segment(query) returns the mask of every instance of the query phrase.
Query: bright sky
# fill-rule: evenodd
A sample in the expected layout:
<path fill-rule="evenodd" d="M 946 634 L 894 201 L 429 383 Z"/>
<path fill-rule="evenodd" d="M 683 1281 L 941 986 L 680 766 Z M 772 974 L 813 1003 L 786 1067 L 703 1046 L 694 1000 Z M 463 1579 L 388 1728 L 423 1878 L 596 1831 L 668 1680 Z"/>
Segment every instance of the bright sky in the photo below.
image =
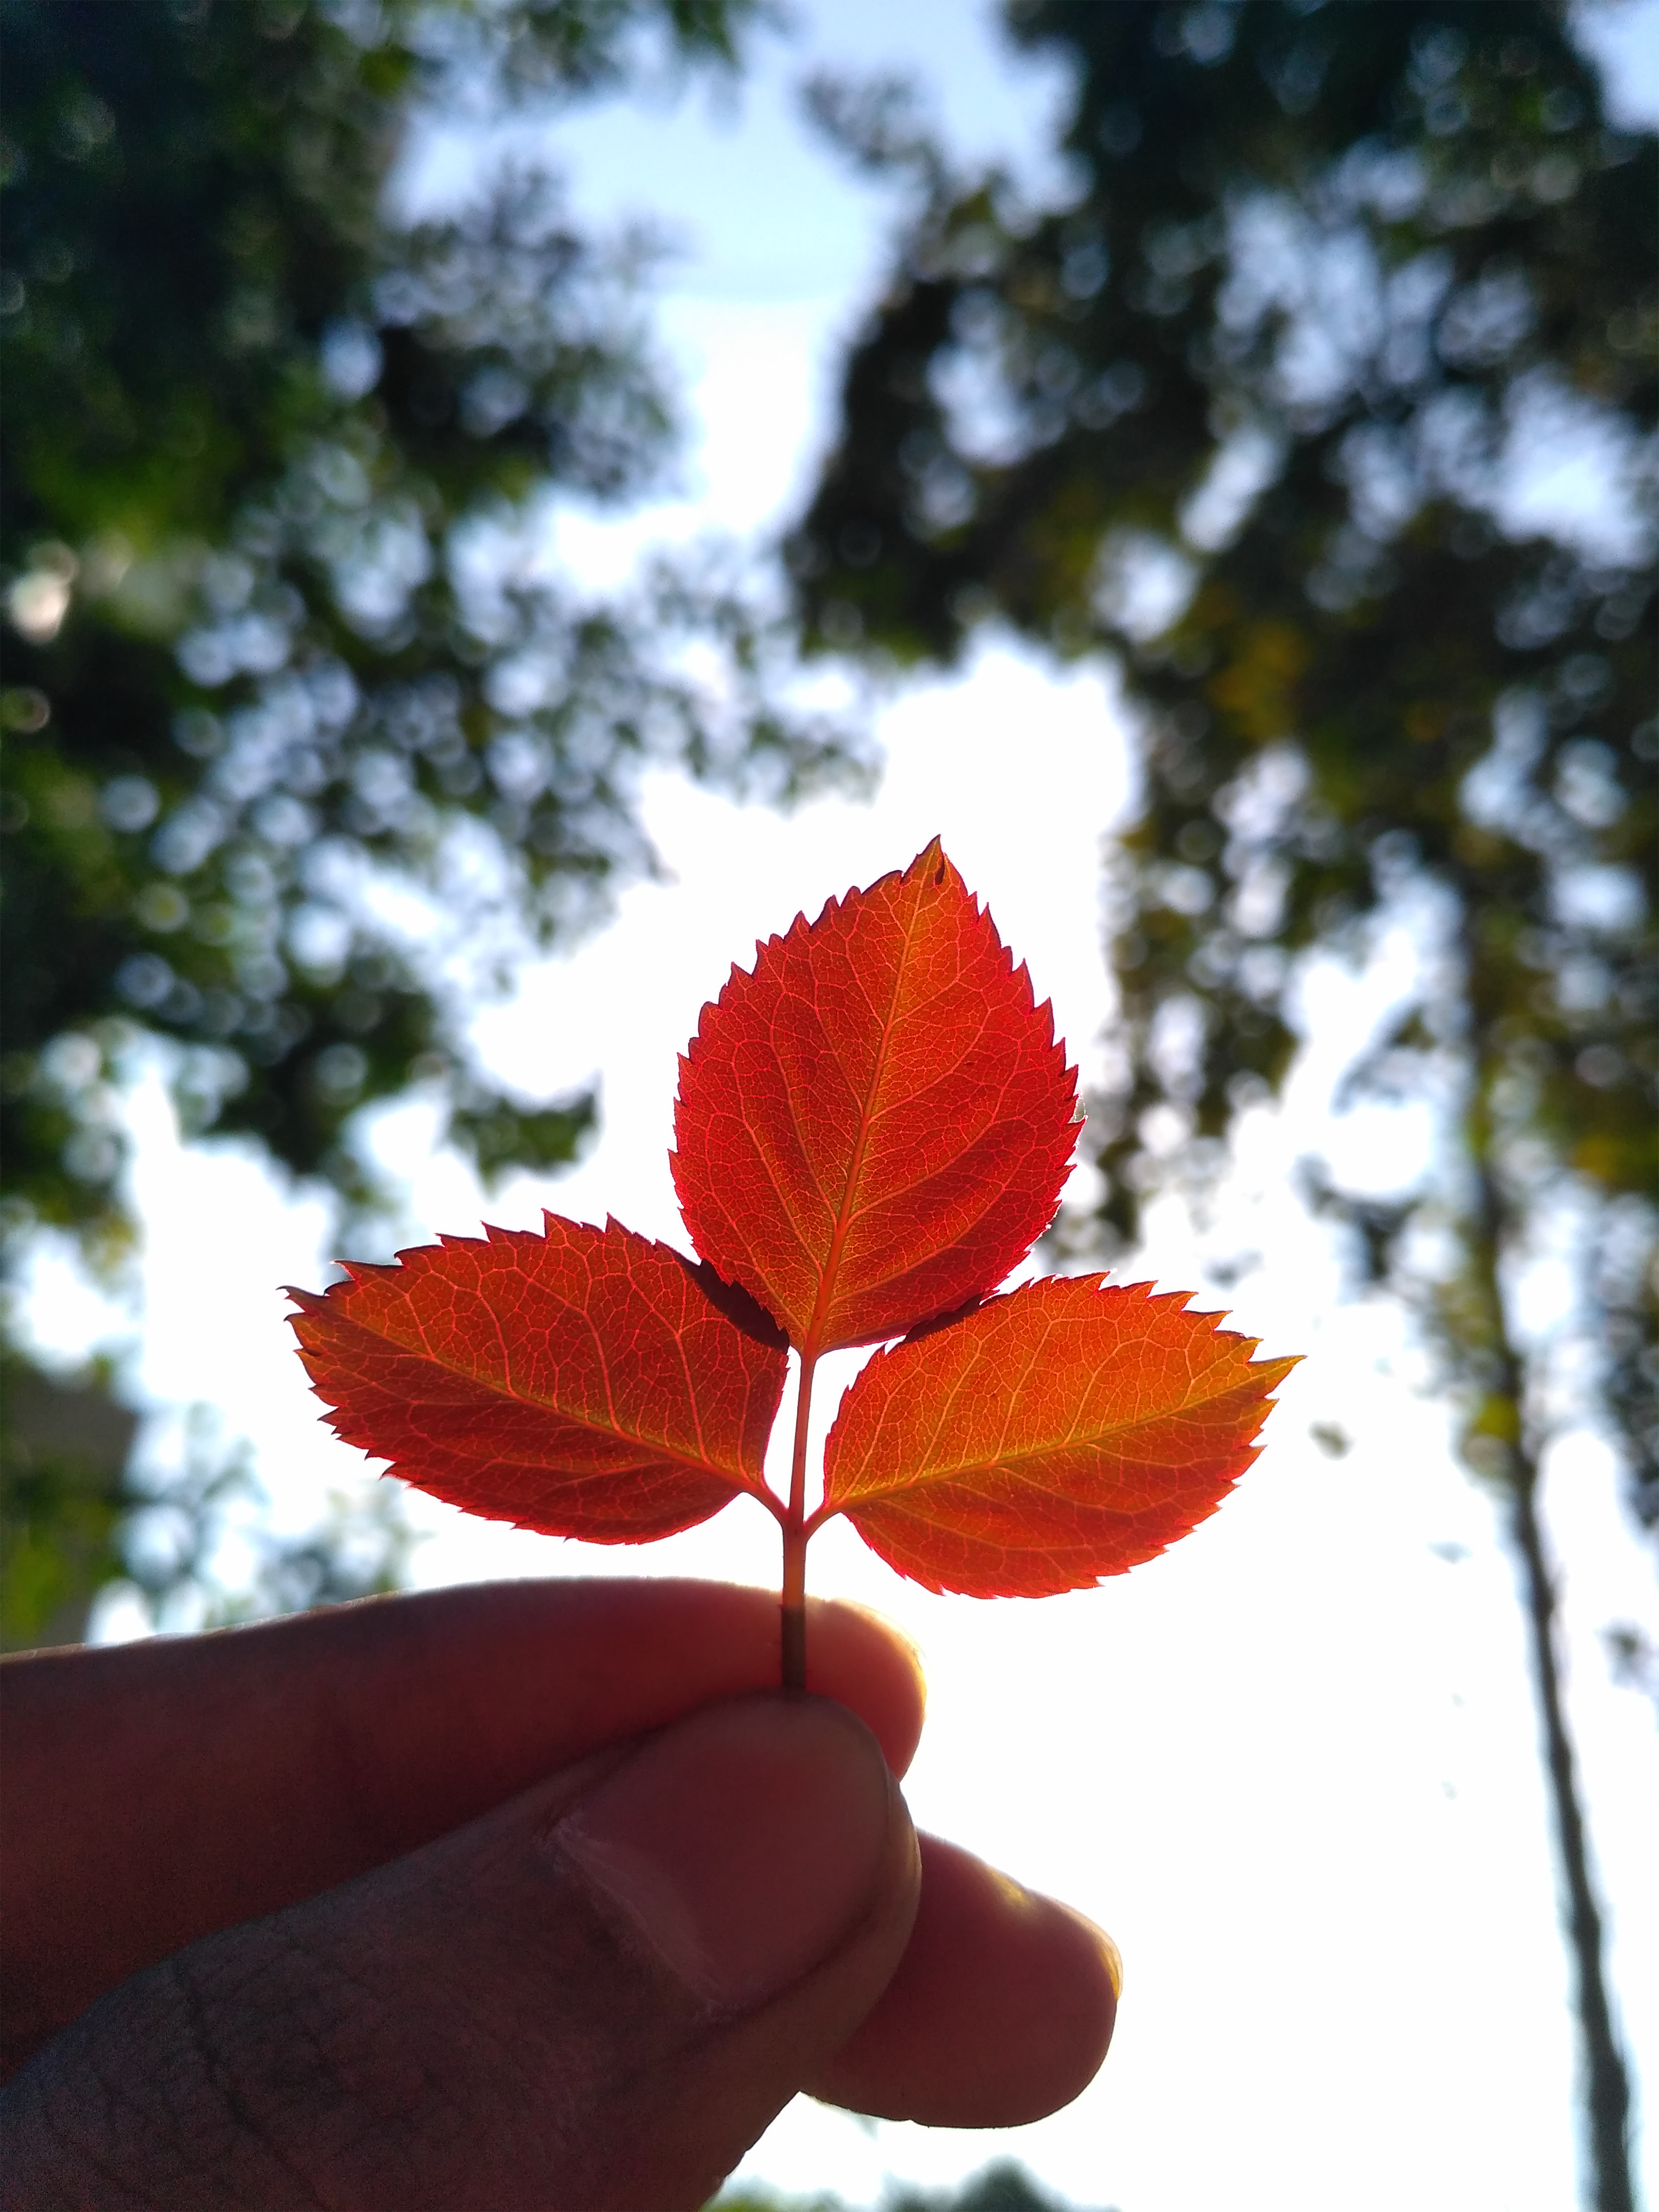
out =
<path fill-rule="evenodd" d="M 1268 1351 L 1306 1353 L 1267 1428 L 1267 1451 L 1218 1516 L 1165 1558 L 1093 1592 L 1036 1603 L 936 1599 L 897 1579 L 836 1522 L 813 1545 L 810 1584 L 879 1607 L 921 1644 L 932 1682 L 929 1732 L 908 1791 L 918 1820 L 1080 1905 L 1119 1938 L 1128 1974 L 1116 2045 L 1099 2080 L 1073 2108 L 1037 2127 L 994 2137 L 870 2124 L 798 2101 L 752 2154 L 744 2177 L 873 2205 L 890 2180 L 943 2185 L 1006 2154 L 1076 2204 L 1130 2212 L 1556 2212 L 1575 2199 L 1571 2033 L 1519 1615 L 1489 1510 L 1448 1457 L 1444 1419 L 1392 1311 L 1344 1303 L 1334 1255 L 1286 1189 L 1342 1054 L 1376 1001 L 1328 974 L 1308 986 L 1318 1036 L 1285 1116 L 1253 1116 L 1210 1255 L 1256 1258 L 1224 1297 L 1205 1276 L 1185 1224 L 1162 1218 L 1141 1273 L 1231 1309 Z M 684 1242 L 665 1166 L 677 1054 L 733 963 L 801 910 L 906 861 L 936 831 L 1030 970 L 1087 1075 L 1110 1010 L 1097 919 L 1101 843 L 1127 805 L 1129 758 L 1103 672 L 1058 679 L 1017 652 L 993 645 L 959 680 L 915 686 L 882 712 L 889 769 L 873 805 L 826 799 L 784 821 L 658 779 L 646 801 L 665 878 L 624 892 L 613 926 L 479 1018 L 478 1043 L 500 1074 L 543 1097 L 599 1078 L 604 1129 L 586 1160 L 557 1181 L 514 1182 L 486 1208 L 491 1220 L 532 1225 L 541 1204 Z M 642 537 L 775 520 L 808 477 L 838 338 L 854 325 L 888 217 L 799 127 L 790 89 L 810 60 L 913 67 L 930 82 L 956 142 L 1031 163 L 1056 87 L 1009 62 L 969 0 L 821 0 L 793 47 L 774 44 L 734 107 L 595 112 L 559 133 L 581 207 L 665 214 L 687 240 L 667 286 L 663 329 L 686 378 L 696 440 L 682 499 L 624 528 L 562 517 L 557 555 L 588 580 L 620 572 Z M 323 1279 L 323 1209 L 289 1200 L 234 1146 L 179 1151 L 158 1091 L 141 1095 L 144 1326 L 132 1376 L 153 1401 L 203 1400 L 250 1437 L 283 1522 L 304 1527 L 327 1491 L 360 1483 L 363 1462 L 319 1430 L 273 1285 Z M 1610 1620 L 1654 1620 L 1653 1573 L 1621 1522 L 1607 1455 L 1583 1437 L 1551 1462 L 1547 1510 L 1565 1571 L 1571 1689 L 1632 2055 L 1659 2053 L 1659 1739 L 1650 1705 L 1610 1682 L 1599 1633 Z M 589 1551 L 482 1524 L 416 1499 L 421 1583 L 495 1575 L 687 1572 L 776 1583 L 775 1529 L 750 1505 L 649 1551 Z M 388 1123 L 382 1148 L 410 1173 L 409 1241 L 476 1227 L 484 1202 L 456 1160 L 430 1158 L 418 1111 Z M 48 1268 L 40 1327 L 68 1352 L 99 1316 Z M 1622 82 L 1654 87 L 1652 0 L 1620 25 Z M 1334 1423 L 1355 1445 L 1333 1461 L 1309 1431 Z M 118 1601 L 102 1632 L 132 1632 Z"/>

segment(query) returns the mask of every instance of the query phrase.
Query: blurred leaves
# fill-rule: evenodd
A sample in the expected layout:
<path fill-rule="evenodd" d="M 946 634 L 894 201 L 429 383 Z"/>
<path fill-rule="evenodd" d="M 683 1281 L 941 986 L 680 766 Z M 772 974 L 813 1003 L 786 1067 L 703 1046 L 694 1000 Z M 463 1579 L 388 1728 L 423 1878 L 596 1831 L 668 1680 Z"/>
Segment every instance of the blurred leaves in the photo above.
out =
<path fill-rule="evenodd" d="M 137 1466 L 130 1462 L 139 1418 L 113 1398 L 106 1369 L 68 1377 L 47 1376 L 9 1350 L 0 1352 L 0 1650 L 81 1642 L 95 1599 L 112 1585 L 127 1599 L 133 1625 L 191 1631 L 398 1587 L 415 1540 L 404 1517 L 400 1493 L 383 1484 L 331 1498 L 317 1525 L 295 1532 L 277 1526 L 244 1448 L 228 1443 L 202 1407 L 173 1424 L 171 1441 L 151 1435 Z"/>
<path fill-rule="evenodd" d="M 1639 1625 L 1626 1622 L 1610 1625 L 1604 1632 L 1604 1642 L 1613 1677 L 1622 1686 L 1636 1690 L 1648 1697 L 1659 1717 L 1659 1647 Z"/>
<path fill-rule="evenodd" d="M 993 613 L 1069 657 L 1105 647 L 1125 663 L 1139 720 L 1141 810 L 1111 873 L 1112 952 L 1121 1007 L 1118 1081 L 1091 1106 L 1107 1188 L 1097 1231 L 1121 1248 L 1160 1189 L 1203 1191 L 1239 1115 L 1280 1091 L 1301 1041 L 1295 1000 L 1310 955 L 1364 968 L 1391 927 L 1412 935 L 1417 970 L 1405 1002 L 1387 1006 L 1338 1105 L 1417 1103 L 1441 1134 L 1430 1172 L 1409 1189 L 1345 1188 L 1310 1162 L 1310 1194 L 1350 1225 L 1362 1273 L 1411 1292 L 1468 1410 L 1471 1464 L 1503 1477 L 1516 1422 L 1492 1405 L 1492 1269 L 1510 1265 L 1546 1213 L 1577 1211 L 1583 1337 L 1601 1347 L 1590 1406 L 1620 1434 L 1638 1514 L 1659 1521 L 1655 1257 L 1659 1249 L 1659 750 L 1653 611 L 1659 295 L 1651 250 L 1659 144 L 1606 124 L 1597 82 L 1556 6 L 1404 5 L 1315 13 L 1282 0 L 1214 7 L 1033 0 L 1008 10 L 1014 38 L 1065 63 L 1073 78 L 1065 207 L 1027 206 L 1006 176 L 958 176 L 936 148 L 922 161 L 876 96 L 817 105 L 862 163 L 886 167 L 912 211 L 885 295 L 846 365 L 839 441 L 789 549 L 803 624 L 817 641 L 902 659 L 951 658 Z M 1527 1419 L 1548 1428 L 1547 1393 L 1533 1389 Z"/>
<path fill-rule="evenodd" d="M 353 1119 L 414 1086 L 447 1095 L 450 1135 L 489 1173 L 568 1159 L 592 1113 L 581 1101 L 527 1109 L 495 1091 L 465 1054 L 470 1012 L 529 952 L 593 921 L 617 877 L 652 866 L 635 811 L 639 775 L 658 762 L 777 800 L 863 767 L 842 729 L 787 704 L 787 639 L 775 596 L 732 556 L 701 548 L 605 600 L 583 592 L 546 551 L 550 499 L 615 506 L 665 482 L 677 425 L 644 315 L 651 241 L 582 232 L 546 173 L 496 169 L 443 218 L 400 225 L 391 173 L 422 112 L 438 102 L 485 120 L 508 97 L 554 102 L 623 81 L 634 68 L 731 58 L 747 0 L 512 0 L 505 6 L 93 4 L 0 8 L 8 47 L 4 584 L 10 621 L 4 723 L 6 1230 L 63 1224 L 107 1253 L 123 1235 L 118 1058 L 137 1032 L 165 1039 L 187 1127 L 252 1134 L 280 1164 L 364 1200 Z"/>
<path fill-rule="evenodd" d="M 599 919 L 615 882 L 653 866 L 636 811 L 641 776 L 660 763 L 774 802 L 869 769 L 845 728 L 799 701 L 782 593 L 728 548 L 693 547 L 601 597 L 560 566 L 550 529 L 559 501 L 611 510 L 667 484 L 678 426 L 646 310 L 657 246 L 639 229 L 600 236 L 575 222 L 550 170 L 481 164 L 443 212 L 406 220 L 406 159 L 432 116 L 479 133 L 514 106 L 550 125 L 574 99 L 736 60 L 750 0 L 0 0 L 5 58 L 0 337 L 7 390 L 0 542 L 0 824 L 5 948 L 0 969 L 0 1253 L 14 1273 L 41 1230 L 69 1231 L 95 1266 L 118 1261 L 133 1237 L 124 1182 L 131 1079 L 160 1056 L 186 1133 L 243 1134 L 290 1173 L 323 1180 L 354 1218 L 385 1205 L 362 1139 L 374 1109 L 405 1097 L 438 1102 L 439 1133 L 489 1182 L 568 1162 L 593 1124 L 592 1098 L 527 1099 L 502 1091 L 469 1053 L 471 1016 L 527 957 Z M 153 1590 L 128 1553 L 158 1517 L 117 1468 L 97 1480 L 23 1455 L 7 1604 L 42 1634 L 118 1567 L 154 1606 L 217 1572 L 220 1524 L 246 1479 L 177 1469 L 178 1546 Z M 262 1605 L 357 1588 L 338 1529 L 248 1570 Z M 400 1540 L 383 1529 L 368 1543 L 369 1588 L 394 1567 Z"/>
<path fill-rule="evenodd" d="M 112 1401 L 103 1374 L 70 1385 L 40 1375 L 9 1352 L 0 1352 L 0 1650 L 15 1650 L 79 1640 L 93 1593 L 122 1569 L 118 1538 L 125 1469 L 136 1425 L 135 1417 Z"/>
<path fill-rule="evenodd" d="M 1012 2160 L 998 2160 L 969 2179 L 957 2190 L 918 2191 L 900 2185 L 883 2197 L 881 2212 L 1066 2212 L 1062 2202 L 1039 2187 L 1020 2166 Z M 739 2186 L 713 2200 L 707 2212 L 843 2212 L 840 2199 L 820 2194 L 809 2199 L 781 2197 L 770 2191 Z"/>

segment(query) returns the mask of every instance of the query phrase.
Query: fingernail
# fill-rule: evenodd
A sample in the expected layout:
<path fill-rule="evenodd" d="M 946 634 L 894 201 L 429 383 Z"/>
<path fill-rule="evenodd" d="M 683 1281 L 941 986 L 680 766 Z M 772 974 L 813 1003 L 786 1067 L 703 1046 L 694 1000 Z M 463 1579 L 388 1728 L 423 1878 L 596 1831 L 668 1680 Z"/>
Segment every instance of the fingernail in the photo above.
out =
<path fill-rule="evenodd" d="M 1115 2001 L 1121 1999 L 1123 1984 L 1123 1966 L 1121 1950 L 1113 1938 L 1091 1923 L 1098 1939 L 1106 1969 L 1110 1979 Z"/>
<path fill-rule="evenodd" d="M 552 1834 L 591 1882 L 622 1910 L 658 1957 L 706 2003 L 747 2010 L 798 1978 L 850 1930 L 870 1901 L 882 1869 L 896 1792 L 875 1740 L 849 1711 L 824 1698 L 749 1698 L 697 1714 L 654 1739 L 571 1809 Z"/>

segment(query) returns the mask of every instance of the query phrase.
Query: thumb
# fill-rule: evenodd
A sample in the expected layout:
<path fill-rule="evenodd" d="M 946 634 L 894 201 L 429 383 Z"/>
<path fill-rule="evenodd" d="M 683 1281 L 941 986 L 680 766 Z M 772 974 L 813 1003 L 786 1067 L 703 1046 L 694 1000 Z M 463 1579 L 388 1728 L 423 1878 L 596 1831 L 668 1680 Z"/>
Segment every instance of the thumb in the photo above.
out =
<path fill-rule="evenodd" d="M 8 2208 L 346 2208 L 355 2212 L 670 2212 L 700 2206 L 800 2084 L 820 2072 L 882 1993 L 903 1951 L 916 1905 L 919 1856 L 906 1808 L 873 1737 L 847 1709 L 825 1700 L 769 1695 L 709 1707 L 636 1746 L 581 1763 L 436 1843 L 291 1909 L 200 1941 L 102 1998 L 15 2079 L 0 2107 Z"/>

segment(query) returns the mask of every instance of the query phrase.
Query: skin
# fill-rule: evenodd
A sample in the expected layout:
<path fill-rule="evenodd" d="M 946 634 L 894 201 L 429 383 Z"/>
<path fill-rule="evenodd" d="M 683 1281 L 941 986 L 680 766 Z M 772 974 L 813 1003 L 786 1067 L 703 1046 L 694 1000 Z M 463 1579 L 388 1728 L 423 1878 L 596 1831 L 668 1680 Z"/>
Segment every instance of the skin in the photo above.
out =
<path fill-rule="evenodd" d="M 11 2207 L 339 2206 L 343 2212 L 591 2212 L 697 2207 L 798 2089 L 871 2113 L 949 2125 L 1015 2124 L 1065 2104 L 1092 2077 L 1110 2041 L 1119 1969 L 1110 1942 L 1083 1918 L 912 1828 L 897 1786 L 919 1738 L 924 1699 L 915 1653 L 871 1615 L 833 1603 L 811 1607 L 808 1697 L 777 1693 L 776 1599 L 720 1584 L 619 1581 L 507 1583 L 377 1601 L 208 1637 L 23 1657 L 0 1667 L 7 1781 L 0 1811 L 5 2090 L 0 2101 L 0 2204 Z"/>

